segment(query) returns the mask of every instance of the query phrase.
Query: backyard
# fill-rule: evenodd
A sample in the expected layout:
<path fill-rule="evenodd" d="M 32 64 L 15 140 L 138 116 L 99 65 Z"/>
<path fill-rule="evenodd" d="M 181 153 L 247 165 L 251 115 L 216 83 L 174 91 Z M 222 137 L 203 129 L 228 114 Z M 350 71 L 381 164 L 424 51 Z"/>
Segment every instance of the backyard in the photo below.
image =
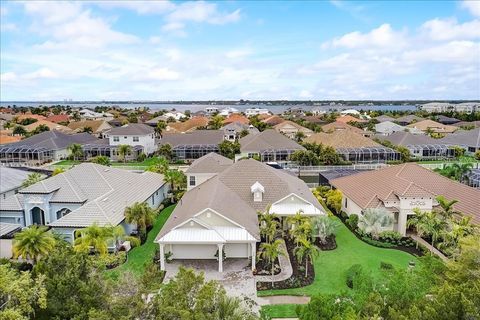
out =
<path fill-rule="evenodd" d="M 346 284 L 346 272 L 353 264 L 359 264 L 363 266 L 365 270 L 369 270 L 375 278 L 381 276 L 380 262 L 384 262 L 392 264 L 395 268 L 406 268 L 411 260 L 418 261 L 414 256 L 399 250 L 374 247 L 360 240 L 336 217 L 331 218 L 338 220 L 339 225 L 336 237 L 337 245 L 337 249 L 330 251 L 321 251 L 319 255 L 314 261 L 315 273 L 315 278 L 314 283 L 306 287 L 290 289 L 257 291 L 258 296 L 283 295 L 299 295 L 312 296 L 318 293 L 338 293 L 349 290 Z M 273 305 L 265 307 L 261 310 L 270 316 L 277 317 L 290 317 L 295 315 L 295 309 L 296 305 L 291 304 L 287 305 Z"/>
<path fill-rule="evenodd" d="M 116 268 L 106 272 L 107 276 L 113 279 L 117 279 L 120 274 L 124 272 L 129 271 L 136 275 L 141 275 L 145 267 L 145 263 L 152 261 L 157 245 L 154 241 L 155 238 L 175 207 L 174 205 L 164 208 L 157 217 L 155 221 L 152 229 L 148 232 L 147 239 L 144 244 L 131 250 L 128 254 L 128 258 L 127 262 Z"/>
<path fill-rule="evenodd" d="M 131 166 L 148 167 L 156 164 L 159 162 L 158 157 L 150 157 L 152 158 L 148 158 L 143 161 L 139 162 L 140 161 L 130 161 L 125 163 L 121 162 L 112 162 L 111 165 L 114 166 Z M 62 160 L 52 165 L 61 167 L 66 166 L 71 166 L 82 163 L 81 161 L 71 160 Z"/>

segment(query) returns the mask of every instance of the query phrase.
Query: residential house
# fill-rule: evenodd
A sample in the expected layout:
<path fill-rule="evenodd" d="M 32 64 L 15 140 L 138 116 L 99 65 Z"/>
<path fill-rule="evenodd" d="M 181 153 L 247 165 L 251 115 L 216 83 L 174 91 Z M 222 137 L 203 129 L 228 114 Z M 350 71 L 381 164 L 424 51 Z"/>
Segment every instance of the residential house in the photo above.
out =
<path fill-rule="evenodd" d="M 454 126 L 446 125 L 437 122 L 432 120 L 424 120 L 407 125 L 408 128 L 414 128 L 422 131 L 428 133 L 428 132 L 443 133 L 451 133 L 455 132 L 458 128 Z"/>
<path fill-rule="evenodd" d="M 393 121 L 397 123 L 400 125 L 404 126 L 417 122 L 423 121 L 424 119 L 420 117 L 413 115 L 405 115 L 407 116 L 400 117 L 394 120 L 396 121 Z"/>
<path fill-rule="evenodd" d="M 271 115 L 273 116 L 269 116 L 262 120 L 261 121 L 266 124 L 273 127 L 274 126 L 279 124 L 285 121 L 286 120 L 277 115 Z"/>
<path fill-rule="evenodd" d="M 14 143 L 2 145 L 0 147 L 0 162 L 5 163 L 24 163 L 28 165 L 36 165 L 51 161 L 66 159 L 69 155 L 68 147 L 72 144 L 78 144 L 83 145 L 98 142 L 97 138 L 87 133 L 67 134 L 54 130 L 43 132 L 38 134 Z"/>
<path fill-rule="evenodd" d="M 369 137 L 373 135 L 373 132 L 372 132 L 355 127 L 343 122 L 336 121 L 322 126 L 322 130 L 325 132 L 343 131 L 344 130 L 352 131 L 356 133 L 360 134 L 366 137 Z"/>
<path fill-rule="evenodd" d="M 164 115 L 160 115 L 160 116 L 155 117 L 145 122 L 144 124 L 154 127 L 156 127 L 158 122 L 163 121 L 163 122 L 167 122 L 168 118 Z"/>
<path fill-rule="evenodd" d="M 357 110 L 353 109 L 345 109 L 347 110 L 343 110 L 339 113 L 344 116 L 345 115 L 352 115 L 360 117 L 361 113 Z"/>
<path fill-rule="evenodd" d="M 309 111 L 314 115 L 317 116 L 321 115 L 326 114 L 327 110 L 326 112 L 325 108 L 318 106 L 314 107 Z"/>
<path fill-rule="evenodd" d="M 240 114 L 230 114 L 223 122 L 223 124 L 226 125 L 231 123 L 235 123 L 235 122 L 247 125 L 248 124 L 250 123 L 249 119 L 244 116 Z"/>
<path fill-rule="evenodd" d="M 239 110 L 233 107 L 227 107 L 223 109 L 219 112 L 219 115 L 224 116 L 228 116 L 232 114 L 235 114 L 240 112 Z"/>
<path fill-rule="evenodd" d="M 45 116 L 36 114 L 26 113 L 24 114 L 20 114 L 14 115 L 14 118 L 16 118 L 18 122 L 19 121 L 27 119 L 45 120 L 46 118 Z"/>
<path fill-rule="evenodd" d="M 304 137 L 308 137 L 313 134 L 313 131 L 298 124 L 292 121 L 288 120 L 286 120 L 281 123 L 274 126 L 273 128 L 274 130 L 283 134 L 291 139 L 295 139 L 297 134 L 297 133 L 301 132 L 306 136 Z"/>
<path fill-rule="evenodd" d="M 216 114 L 219 112 L 219 108 L 215 106 L 208 106 L 205 109 L 205 113 L 206 111 L 207 115 L 211 115 Z"/>
<path fill-rule="evenodd" d="M 235 162 L 233 160 L 225 157 L 213 152 L 212 152 L 194 161 L 185 172 L 187 179 L 187 191 L 201 184 L 224 170 L 233 164 Z"/>
<path fill-rule="evenodd" d="M 305 143 L 315 143 L 333 147 L 340 156 L 346 161 L 354 163 L 383 163 L 390 161 L 400 160 L 400 154 L 394 150 L 383 146 L 378 143 L 351 130 L 338 130 L 330 133 L 320 132 L 312 135 L 304 140 Z"/>
<path fill-rule="evenodd" d="M 405 127 L 399 125 L 390 121 L 385 121 L 377 124 L 375 124 L 375 130 L 376 134 L 384 135 L 388 135 L 399 131 L 404 131 L 409 130 Z"/>
<path fill-rule="evenodd" d="M 480 128 L 476 128 L 471 130 L 460 130 L 441 139 L 439 139 L 439 142 L 453 147 L 458 146 L 464 148 L 467 154 L 473 155 L 476 151 L 480 150 Z"/>
<path fill-rule="evenodd" d="M 22 140 L 22 136 L 11 136 L 13 135 L 0 134 L 0 145 L 7 144 L 9 144 L 17 142 L 21 140 Z"/>
<path fill-rule="evenodd" d="M 346 123 L 353 122 L 364 123 L 368 121 L 361 119 L 355 117 L 348 114 L 344 115 L 343 115 L 336 118 L 336 122 L 341 122 Z"/>
<path fill-rule="evenodd" d="M 232 141 L 232 142 L 237 140 L 241 137 L 241 133 L 244 131 L 248 132 L 248 134 L 254 133 L 258 133 L 260 131 L 252 125 L 245 124 L 238 122 L 234 122 L 226 125 L 221 128 L 224 132 L 224 140 Z"/>
<path fill-rule="evenodd" d="M 267 109 L 263 108 L 259 108 L 255 107 L 256 108 L 250 108 L 246 109 L 245 113 L 247 117 L 264 114 L 270 114 L 270 111 Z"/>
<path fill-rule="evenodd" d="M 283 228 L 288 228 L 285 218 L 299 212 L 307 216 L 316 216 L 325 214 L 322 207 L 303 181 L 281 170 L 276 169 L 252 159 L 242 160 L 227 166 L 216 167 L 217 159 L 209 157 L 203 165 L 206 172 L 215 175 L 186 192 L 182 199 L 177 205 L 155 240 L 160 245 L 160 268 L 165 271 L 165 253 L 171 253 L 173 259 L 214 259 L 218 257 L 251 259 L 252 270 L 255 268 L 256 250 L 256 243 L 260 241 L 259 223 L 256 212 L 267 212 L 277 214 L 281 219 Z M 218 263 L 218 271 L 223 272 L 223 259 L 219 258 Z M 195 174 L 202 172 L 194 167 Z"/>
<path fill-rule="evenodd" d="M 52 122 L 45 120 L 39 120 L 35 122 L 25 126 L 24 127 L 27 132 L 31 132 L 33 131 L 40 126 L 45 126 L 49 128 L 49 130 L 54 131 L 59 131 L 65 133 L 72 133 L 73 131 L 69 128 L 65 126 Z"/>
<path fill-rule="evenodd" d="M 460 122 L 460 120 L 455 118 L 449 117 L 443 115 L 440 115 L 436 116 L 436 121 L 443 124 L 448 125 L 452 125 L 456 123 Z"/>
<path fill-rule="evenodd" d="M 432 211 L 438 207 L 437 196 L 443 196 L 449 200 L 458 200 L 453 209 L 471 217 L 473 223 L 480 224 L 480 191 L 445 177 L 414 163 L 407 163 L 399 165 L 388 167 L 377 170 L 360 173 L 335 179 L 329 182 L 343 193 L 342 210 L 349 215 L 356 214 L 361 218 L 366 209 L 384 208 L 393 214 L 394 222 L 388 229 L 406 235 L 408 218 L 415 214 L 413 209 L 419 209 L 423 211 Z"/>
<path fill-rule="evenodd" d="M 17 193 L 20 188 L 22 187 L 22 183 L 26 180 L 31 172 L 24 170 L 16 169 L 3 166 L 0 166 L 0 199 L 4 199 Z"/>
<path fill-rule="evenodd" d="M 143 148 L 143 152 L 147 155 L 153 154 L 157 150 L 157 146 L 155 142 L 155 133 L 153 128 L 144 124 L 138 124 L 132 123 L 119 127 L 113 128 L 105 133 L 105 137 L 109 139 L 109 145 L 112 146 L 127 145 L 132 146 L 140 146 Z"/>
<path fill-rule="evenodd" d="M 104 133 L 112 129 L 112 127 L 107 121 L 103 120 L 85 120 L 81 121 L 76 121 L 69 123 L 68 127 L 74 131 L 75 132 L 83 132 L 86 130 L 91 129 L 91 133 L 96 136 L 100 138 L 102 138 Z"/>
<path fill-rule="evenodd" d="M 65 239 L 70 242 L 74 240 L 76 230 L 96 224 L 103 226 L 113 226 L 122 225 L 128 234 L 135 230 L 137 226 L 126 223 L 124 213 L 126 208 L 137 202 L 146 202 L 151 208 L 157 208 L 165 198 L 169 190 L 161 175 L 147 171 L 141 174 L 91 163 L 82 163 L 65 172 L 44 180 L 19 191 L 19 193 L 0 202 L 0 222 L 5 223 L 14 223 L 23 226 L 29 226 L 33 224 L 50 226 Z"/>
<path fill-rule="evenodd" d="M 188 161 L 197 159 L 211 152 L 219 152 L 218 146 L 224 139 L 224 130 L 195 130 L 191 132 L 172 134 L 168 133 L 164 134 L 159 142 L 161 145 L 166 144 L 171 145 L 172 149 L 173 157 L 178 160 L 186 160 Z"/>
<path fill-rule="evenodd" d="M 475 128 L 480 127 L 480 121 L 460 121 L 452 125 L 462 129 L 469 128 Z"/>
<path fill-rule="evenodd" d="M 114 119 L 114 115 L 110 113 L 106 112 L 96 112 L 89 109 L 81 109 L 79 112 L 80 117 L 85 120 L 101 120 L 110 121 Z"/>
<path fill-rule="evenodd" d="M 67 114 L 59 114 L 57 115 L 52 115 L 46 118 L 45 120 L 55 123 L 68 123 L 70 120 L 70 116 Z"/>
<path fill-rule="evenodd" d="M 193 131 L 200 127 L 204 127 L 204 128 L 208 126 L 209 120 L 207 117 L 200 117 L 196 116 L 198 117 L 193 117 L 187 120 L 182 122 L 178 122 L 168 123 L 165 132 L 170 133 L 184 133 Z"/>
<path fill-rule="evenodd" d="M 264 131 L 254 134 L 250 134 L 244 137 L 239 140 L 241 147 L 241 152 L 235 159 L 259 157 L 261 161 L 269 162 L 274 161 L 287 161 L 291 154 L 298 150 L 304 150 L 304 147 L 280 133 L 272 129 L 268 129 Z"/>
<path fill-rule="evenodd" d="M 392 122 L 397 120 L 396 119 L 392 117 L 385 115 L 380 115 L 380 116 L 373 118 L 376 120 L 380 123 L 388 121 Z"/>
<path fill-rule="evenodd" d="M 182 118 L 186 118 L 186 115 L 184 113 L 176 111 L 171 111 L 164 114 L 162 115 L 167 119 L 172 118 L 176 120 L 177 121 L 181 120 Z"/>

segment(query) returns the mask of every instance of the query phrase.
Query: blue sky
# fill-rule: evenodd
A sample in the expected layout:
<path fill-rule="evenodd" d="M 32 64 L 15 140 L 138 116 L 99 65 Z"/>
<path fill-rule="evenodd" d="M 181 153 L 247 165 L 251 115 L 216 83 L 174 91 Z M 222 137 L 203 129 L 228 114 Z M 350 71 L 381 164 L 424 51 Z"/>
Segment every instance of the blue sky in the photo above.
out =
<path fill-rule="evenodd" d="M 139 1 L 23 2 L 1 1 L 1 100 L 169 100 L 256 99 L 480 99 L 480 1 L 318 1 L 287 1 L 275 2 L 245 1 L 197 2 Z"/>

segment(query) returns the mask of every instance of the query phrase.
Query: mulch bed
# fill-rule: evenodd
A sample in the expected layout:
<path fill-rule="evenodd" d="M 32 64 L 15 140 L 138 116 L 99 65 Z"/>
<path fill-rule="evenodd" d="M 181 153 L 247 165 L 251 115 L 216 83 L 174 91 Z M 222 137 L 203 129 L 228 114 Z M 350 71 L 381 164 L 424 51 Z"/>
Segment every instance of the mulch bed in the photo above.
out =
<path fill-rule="evenodd" d="M 315 275 L 313 264 L 309 261 L 308 272 L 307 277 L 305 277 L 305 261 L 301 264 L 299 264 L 294 254 L 295 244 L 289 239 L 285 239 L 287 249 L 290 259 L 292 266 L 293 272 L 292 276 L 288 279 L 283 281 L 274 282 L 273 287 L 271 282 L 257 282 L 257 289 L 258 291 L 274 289 L 284 289 L 304 287 L 313 283 Z"/>
<path fill-rule="evenodd" d="M 256 263 L 255 268 L 254 275 L 271 275 L 271 266 L 267 260 L 262 259 L 258 259 Z M 279 264 L 278 258 L 277 258 L 274 263 L 275 267 L 274 268 L 274 275 L 280 274 L 281 270 Z"/>
<path fill-rule="evenodd" d="M 319 240 L 319 238 L 316 238 L 315 243 L 322 251 L 328 251 L 336 249 L 337 247 L 335 236 L 336 235 L 333 235 L 326 238 L 326 243 L 321 243 Z"/>

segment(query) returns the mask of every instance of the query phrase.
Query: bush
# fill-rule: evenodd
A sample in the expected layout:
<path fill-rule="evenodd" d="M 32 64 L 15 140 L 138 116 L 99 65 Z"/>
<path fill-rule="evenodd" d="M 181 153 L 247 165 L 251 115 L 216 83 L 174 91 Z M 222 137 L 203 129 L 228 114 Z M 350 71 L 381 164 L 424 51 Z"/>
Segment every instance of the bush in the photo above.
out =
<path fill-rule="evenodd" d="M 160 288 L 163 281 L 165 275 L 165 271 L 160 270 L 159 263 L 148 262 L 146 263 L 145 264 L 145 270 L 142 275 L 140 280 L 144 287 L 149 291 L 157 290 Z"/>
<path fill-rule="evenodd" d="M 348 219 L 348 214 L 346 212 L 342 211 L 340 213 L 341 218 L 345 219 L 344 220 Z"/>
<path fill-rule="evenodd" d="M 350 227 L 352 230 L 356 230 L 358 226 L 359 216 L 355 214 L 351 214 L 346 220 L 346 222 Z"/>
<path fill-rule="evenodd" d="M 393 265 L 390 263 L 385 262 L 381 261 L 380 266 L 380 268 L 386 270 L 390 270 L 394 269 Z"/>
<path fill-rule="evenodd" d="M 363 269 L 361 265 L 359 264 L 354 264 L 347 270 L 346 277 L 346 283 L 349 288 L 353 288 L 356 278 L 362 273 Z"/>
<path fill-rule="evenodd" d="M 126 261 L 126 252 L 122 251 L 121 251 L 116 254 L 108 254 L 97 256 L 96 256 L 94 260 L 95 264 L 99 267 L 104 267 L 107 269 L 111 269 L 116 267 L 122 264 Z"/>
<path fill-rule="evenodd" d="M 363 236 L 362 239 L 365 242 L 371 245 L 378 247 L 386 248 L 390 248 L 395 247 L 395 245 L 387 242 L 383 242 L 372 239 L 371 238 L 367 236 Z"/>
<path fill-rule="evenodd" d="M 380 233 L 379 238 L 382 240 L 388 240 L 386 239 L 395 240 L 391 242 L 397 242 L 397 241 L 402 239 L 402 235 L 399 232 L 395 231 L 384 231 Z"/>
<path fill-rule="evenodd" d="M 137 156 L 137 160 L 138 162 L 142 162 L 145 161 L 146 157 L 147 158 L 146 154 L 142 152 L 143 153 L 141 153 Z"/>

